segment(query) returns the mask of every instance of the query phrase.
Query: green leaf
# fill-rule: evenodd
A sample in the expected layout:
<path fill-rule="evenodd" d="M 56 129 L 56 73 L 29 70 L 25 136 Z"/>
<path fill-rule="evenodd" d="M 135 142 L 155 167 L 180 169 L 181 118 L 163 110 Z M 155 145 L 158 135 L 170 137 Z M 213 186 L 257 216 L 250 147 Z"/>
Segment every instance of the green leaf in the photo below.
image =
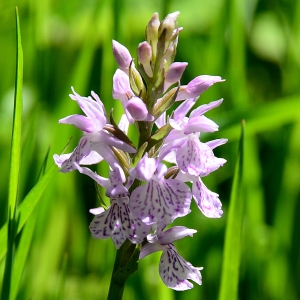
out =
<path fill-rule="evenodd" d="M 19 233 L 30 216 L 34 209 L 37 204 L 41 198 L 53 175 L 57 172 L 56 165 L 53 163 L 49 169 L 47 170 L 45 174 L 32 189 L 26 196 L 19 206 L 17 212 L 19 216 L 19 220 L 17 228 L 17 233 Z M 0 230 L 0 260 L 2 259 L 6 252 L 7 226 L 7 222 Z"/>
<path fill-rule="evenodd" d="M 16 6 L 16 45 L 17 43 L 16 52 L 16 70 L 15 91 L 14 104 L 13 125 L 11 147 L 10 168 L 8 198 L 8 227 L 6 228 L 7 246 L 7 254 L 5 263 L 4 276 L 2 288 L 2 295 L 1 299 L 9 299 L 10 295 L 11 279 L 12 269 L 14 257 L 14 241 L 17 223 L 16 218 L 16 213 L 19 179 L 21 155 L 21 135 L 22 113 L 22 95 L 23 73 L 23 57 L 18 10 Z"/>
<path fill-rule="evenodd" d="M 41 198 L 52 177 L 57 171 L 57 166 L 53 163 L 50 167 L 45 174 L 32 189 L 26 196 L 25 198 L 19 206 L 18 212 L 20 216 L 19 225 L 18 223 L 17 234 L 21 230 L 31 214 L 38 202 Z"/>
<path fill-rule="evenodd" d="M 152 113 L 155 119 L 162 115 L 161 114 L 169 109 L 174 103 L 180 88 L 179 86 L 173 88 L 164 95 L 156 104 L 154 108 Z"/>
<path fill-rule="evenodd" d="M 15 299 L 16 299 L 23 272 L 26 262 L 30 247 L 32 238 L 34 232 L 36 220 L 37 213 L 36 209 L 33 214 L 31 216 L 26 223 L 22 232 L 20 242 L 19 242 L 17 250 L 15 254 L 13 270 L 12 274 L 13 274 L 11 282 L 10 300 Z"/>
<path fill-rule="evenodd" d="M 169 123 L 163 126 L 154 133 L 153 135 L 149 137 L 148 141 L 148 145 L 147 150 L 150 150 L 151 148 L 159 143 L 165 139 L 171 130 L 172 128 Z"/>
<path fill-rule="evenodd" d="M 148 145 L 148 144 L 146 141 L 137 151 L 133 158 L 132 157 L 131 165 L 130 167 L 132 168 L 136 166 L 143 156 L 144 153 L 146 148 Z"/>
<path fill-rule="evenodd" d="M 35 209 L 26 223 L 22 232 L 21 237 L 16 250 L 15 251 L 14 263 L 13 268 L 13 274 L 11 282 L 10 300 L 16 299 L 18 293 L 19 287 L 29 251 L 33 234 L 34 232 L 37 215 L 37 209 Z M 49 155 L 49 150 L 48 150 L 41 168 L 40 173 L 40 177 L 45 173 L 46 169 L 46 165 Z"/>
<path fill-rule="evenodd" d="M 243 193 L 243 172 L 244 132 L 244 120 L 242 123 L 242 131 L 240 141 L 239 153 L 236 165 L 233 182 L 230 199 L 230 204 L 228 213 L 226 230 L 225 234 L 225 238 L 223 259 L 219 300 L 238 299 L 239 266 L 240 265 L 241 249 L 241 236 L 244 200 Z"/>
<path fill-rule="evenodd" d="M 10 215 L 11 220 L 15 211 L 16 202 L 17 198 L 20 169 L 21 143 L 21 134 L 22 112 L 22 95 L 23 73 L 23 54 L 22 50 L 20 29 L 18 13 L 18 9 L 16 7 L 16 16 L 17 38 L 17 46 L 16 69 L 15 94 L 14 103 L 13 130 L 12 134 L 11 151 L 10 165 L 9 188 L 8 201 L 9 205 Z"/>

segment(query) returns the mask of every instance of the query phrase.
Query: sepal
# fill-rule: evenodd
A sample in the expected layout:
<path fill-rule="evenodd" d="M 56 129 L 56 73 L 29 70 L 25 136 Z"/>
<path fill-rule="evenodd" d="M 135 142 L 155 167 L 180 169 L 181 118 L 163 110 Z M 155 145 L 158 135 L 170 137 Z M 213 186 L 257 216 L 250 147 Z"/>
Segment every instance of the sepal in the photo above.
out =
<path fill-rule="evenodd" d="M 155 146 L 156 146 L 159 144 L 161 144 L 168 135 L 170 132 L 172 128 L 170 125 L 171 124 L 167 124 L 157 130 L 154 134 L 150 136 L 147 142 L 148 142 L 148 145 L 147 150 L 149 150 Z M 157 148 L 156 151 L 158 150 Z"/>
<path fill-rule="evenodd" d="M 115 137 L 122 141 L 126 144 L 127 144 L 131 151 L 126 151 L 130 153 L 135 153 L 136 151 L 135 147 L 133 143 L 128 137 L 125 133 L 116 126 L 110 124 L 106 124 L 104 127 L 104 129 L 108 131 L 110 133 Z"/>
<path fill-rule="evenodd" d="M 138 97 L 142 99 L 145 99 L 146 95 L 146 89 L 142 78 L 140 74 L 134 66 L 135 65 L 131 64 L 129 70 L 129 80 L 130 86 L 132 90 L 136 97 Z"/>
<path fill-rule="evenodd" d="M 158 100 L 154 107 L 152 116 L 153 115 L 156 120 L 159 117 L 173 105 L 177 97 L 178 92 L 180 87 L 178 87 L 180 86 L 176 87 L 167 92 L 162 98 Z"/>

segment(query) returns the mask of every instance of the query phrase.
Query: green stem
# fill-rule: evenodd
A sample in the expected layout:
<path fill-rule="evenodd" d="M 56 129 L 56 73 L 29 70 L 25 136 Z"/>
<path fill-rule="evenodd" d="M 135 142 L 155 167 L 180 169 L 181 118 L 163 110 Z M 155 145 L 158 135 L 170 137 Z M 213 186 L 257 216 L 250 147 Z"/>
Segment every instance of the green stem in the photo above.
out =
<path fill-rule="evenodd" d="M 117 250 L 116 255 L 114 266 L 112 274 L 107 300 L 121 300 L 123 295 L 126 280 L 135 272 L 136 272 L 138 267 L 139 247 L 135 247 L 138 245 L 131 244 L 130 240 L 126 240 L 121 247 Z"/>

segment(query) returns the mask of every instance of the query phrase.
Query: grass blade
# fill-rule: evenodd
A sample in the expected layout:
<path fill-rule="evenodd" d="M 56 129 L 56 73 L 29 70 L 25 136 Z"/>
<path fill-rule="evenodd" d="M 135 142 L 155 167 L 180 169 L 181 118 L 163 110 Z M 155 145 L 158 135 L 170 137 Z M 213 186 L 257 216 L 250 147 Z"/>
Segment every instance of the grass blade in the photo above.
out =
<path fill-rule="evenodd" d="M 35 227 L 37 215 L 37 208 L 35 208 L 23 229 L 19 243 L 17 248 L 15 251 L 14 263 L 13 267 L 11 285 L 10 296 L 10 300 L 16 299 L 18 294 L 20 284 L 22 276 L 26 263 Z M 40 178 L 45 172 L 46 164 L 48 160 L 49 150 L 44 160 L 40 173 Z"/>
<path fill-rule="evenodd" d="M 31 243 L 31 242 L 35 227 L 37 213 L 36 209 L 33 214 L 32 214 L 22 232 L 20 241 L 18 245 L 17 251 L 15 252 L 14 263 L 12 274 L 13 274 L 11 282 L 10 299 L 11 300 L 12 300 L 16 299 L 18 292 L 19 287 L 24 269 L 26 262 Z"/>
<path fill-rule="evenodd" d="M 242 131 L 240 141 L 239 153 L 236 165 L 230 199 L 230 204 L 225 235 L 225 239 L 223 259 L 219 300 L 233 299 L 232 300 L 238 299 L 238 288 L 239 270 L 241 251 L 241 231 L 242 227 L 243 205 L 242 185 L 243 173 L 243 163 L 244 141 L 244 120 L 242 123 Z"/>
<path fill-rule="evenodd" d="M 9 216 L 11 220 L 15 211 L 18 189 L 18 185 L 20 169 L 21 137 L 22 108 L 22 94 L 23 72 L 23 54 L 22 50 L 20 28 L 19 22 L 18 11 L 16 7 L 16 15 L 17 37 L 17 47 L 16 70 L 15 93 L 14 106 L 13 127 L 11 147 L 10 170 L 8 199 L 10 215 Z"/>
<path fill-rule="evenodd" d="M 8 199 L 8 216 L 7 239 L 7 254 L 5 263 L 4 276 L 2 288 L 1 299 L 9 299 L 10 291 L 12 268 L 14 256 L 14 242 L 16 227 L 16 211 L 18 191 L 21 154 L 21 134 L 22 112 L 22 95 L 23 73 L 23 56 L 18 11 L 16 7 L 16 72 L 15 89 L 14 106 L 13 123 L 11 147 L 10 168 L 9 182 Z"/>
<path fill-rule="evenodd" d="M 57 172 L 57 168 L 54 162 L 48 170 L 47 170 L 45 174 L 31 190 L 26 196 L 19 206 L 18 209 L 19 220 L 17 228 L 17 233 L 19 233 L 30 216 L 38 202 L 41 198 L 51 179 L 53 175 Z M 5 254 L 6 250 L 5 243 L 7 236 L 7 223 L 0 229 L 0 260 Z"/>

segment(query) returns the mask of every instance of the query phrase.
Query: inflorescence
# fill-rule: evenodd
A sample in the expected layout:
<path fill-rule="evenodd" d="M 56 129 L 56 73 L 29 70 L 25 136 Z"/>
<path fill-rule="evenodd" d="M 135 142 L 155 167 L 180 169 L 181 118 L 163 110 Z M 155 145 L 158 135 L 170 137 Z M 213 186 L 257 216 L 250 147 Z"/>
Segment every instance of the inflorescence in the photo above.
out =
<path fill-rule="evenodd" d="M 203 114 L 220 105 L 223 99 L 199 106 L 192 110 L 201 94 L 215 83 L 224 81 L 220 76 L 201 75 L 195 78 L 186 85 L 180 85 L 180 80 L 184 71 L 187 66 L 187 62 L 174 62 L 179 34 L 183 29 L 176 26 L 179 12 L 173 12 L 160 22 L 157 12 L 152 17 L 146 28 L 146 41 L 140 43 L 137 49 L 137 58 L 135 62 L 127 48 L 113 40 L 113 54 L 119 67 L 113 77 L 113 98 L 121 101 L 125 112 L 117 126 L 111 113 L 108 118 L 103 104 L 97 94 L 92 92 L 90 97 L 82 97 L 72 89 L 71 99 L 77 102 L 85 115 L 72 115 L 60 120 L 59 123 L 74 125 L 82 131 L 83 135 L 74 151 L 68 154 L 54 155 L 55 162 L 63 173 L 75 170 L 90 177 L 98 184 L 106 190 L 106 195 L 110 200 L 110 206 L 90 210 L 95 216 L 89 227 L 94 238 L 103 239 L 110 237 L 118 250 L 126 239 L 135 244 L 142 244 L 140 259 L 156 251 L 162 251 L 159 268 L 160 276 L 166 285 L 175 290 L 185 290 L 194 287 L 189 279 L 201 285 L 200 267 L 195 267 L 179 255 L 173 243 L 187 236 L 192 236 L 197 231 L 181 226 L 167 227 L 177 218 L 189 214 L 192 198 L 205 217 L 218 218 L 222 215 L 221 203 L 218 195 L 207 188 L 201 178 L 216 170 L 225 163 L 225 159 L 216 157 L 212 150 L 228 141 L 224 139 L 217 139 L 204 143 L 200 141 L 200 132 L 213 132 L 218 130 L 218 125 Z M 110 165 L 109 178 L 103 177 L 83 165 L 97 164 L 104 160 Z M 138 133 L 138 145 L 134 145 L 127 135 L 129 125 L 135 125 Z M 171 107 L 178 101 L 182 102 L 175 110 Z"/>

